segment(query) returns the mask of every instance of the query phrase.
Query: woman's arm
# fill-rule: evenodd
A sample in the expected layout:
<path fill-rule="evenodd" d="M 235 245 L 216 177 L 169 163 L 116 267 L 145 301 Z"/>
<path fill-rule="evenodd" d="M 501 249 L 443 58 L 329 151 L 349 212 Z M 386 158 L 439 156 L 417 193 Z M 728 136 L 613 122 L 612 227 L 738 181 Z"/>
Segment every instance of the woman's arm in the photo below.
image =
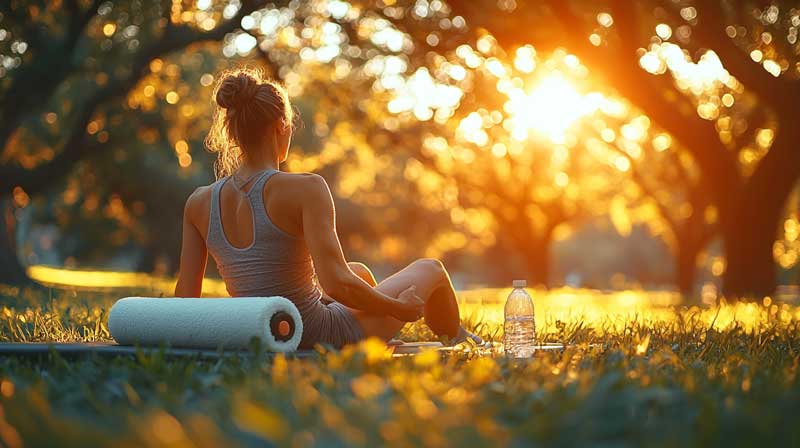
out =
<path fill-rule="evenodd" d="M 175 290 L 175 297 L 200 297 L 202 290 L 202 284 L 207 262 L 207 248 L 202 235 L 194 224 L 192 219 L 194 210 L 201 201 L 199 188 L 188 198 L 185 206 L 182 231 L 182 245 L 178 278 Z"/>
<path fill-rule="evenodd" d="M 416 321 L 422 313 L 423 301 L 415 295 L 413 286 L 396 298 L 390 297 L 376 290 L 350 270 L 344 257 L 335 227 L 335 214 L 333 201 L 327 183 L 319 175 L 310 175 L 303 181 L 302 196 L 302 224 L 304 238 L 312 257 L 320 284 L 327 294 L 342 304 L 355 309 L 381 314 L 390 315 L 404 321 Z"/>

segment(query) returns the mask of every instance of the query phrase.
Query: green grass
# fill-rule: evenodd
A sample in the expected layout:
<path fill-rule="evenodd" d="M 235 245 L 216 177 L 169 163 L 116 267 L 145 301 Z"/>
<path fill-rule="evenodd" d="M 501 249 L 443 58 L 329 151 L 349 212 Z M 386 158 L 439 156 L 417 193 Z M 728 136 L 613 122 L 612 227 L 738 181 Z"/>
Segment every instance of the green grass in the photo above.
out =
<path fill-rule="evenodd" d="M 800 359 L 800 308 L 770 303 L 703 308 L 670 307 L 662 296 L 634 291 L 607 296 L 596 292 L 563 290 L 536 294 L 538 333 L 543 340 L 575 344 L 564 352 L 541 352 L 529 362 L 510 362 L 501 356 L 479 356 L 470 350 L 442 358 L 434 352 L 402 359 L 387 358 L 382 345 L 374 341 L 310 359 L 277 358 L 271 361 L 260 354 L 223 360 L 167 359 L 157 353 L 132 359 L 89 358 L 69 361 L 54 356 L 39 361 L 10 358 L 0 358 L 0 444 L 7 446 L 95 446 L 258 446 L 271 443 L 290 446 L 483 446 L 487 445 L 718 446 L 800 445 L 800 387 L 796 376 Z M 58 291 L 53 293 L 29 294 L 0 289 L 5 305 L 0 313 L 0 339 L 7 341 L 47 341 L 108 340 L 104 322 L 116 293 Z M 482 290 L 463 293 L 466 325 L 492 340 L 500 340 L 500 304 L 507 290 Z M 417 324 L 404 330 L 404 339 L 426 339 L 431 335 Z"/>

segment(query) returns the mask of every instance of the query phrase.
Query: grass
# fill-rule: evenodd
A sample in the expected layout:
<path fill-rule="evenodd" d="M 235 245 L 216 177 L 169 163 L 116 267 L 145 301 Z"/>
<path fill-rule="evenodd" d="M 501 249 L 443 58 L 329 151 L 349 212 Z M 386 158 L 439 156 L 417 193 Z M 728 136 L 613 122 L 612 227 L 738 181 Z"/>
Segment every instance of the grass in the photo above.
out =
<path fill-rule="evenodd" d="M 705 308 L 675 306 L 673 295 L 629 291 L 612 294 L 578 290 L 559 290 L 548 293 L 536 292 L 537 328 L 541 340 L 574 344 L 563 352 L 541 352 L 528 362 L 511 362 L 499 355 L 482 357 L 469 350 L 443 358 L 432 352 L 411 358 L 391 359 L 376 340 L 311 359 L 276 358 L 270 361 L 261 354 L 224 360 L 168 359 L 157 353 L 136 358 L 64 360 L 55 356 L 40 361 L 0 358 L 0 444 L 7 446 L 96 446 L 258 446 L 271 444 L 291 446 L 483 446 L 487 445 L 708 446 L 799 445 L 800 431 L 795 417 L 800 411 L 800 386 L 796 377 L 800 358 L 800 307 L 764 302 Z M 84 341 L 109 340 L 104 318 L 120 291 L 56 290 L 49 294 L 36 294 L 0 289 L 5 305 L 0 313 L 0 339 L 7 341 Z M 509 290 L 473 290 L 460 294 L 466 324 L 490 340 L 501 340 L 502 301 Z M 421 324 L 407 327 L 401 336 L 409 341 L 431 337 Z"/>

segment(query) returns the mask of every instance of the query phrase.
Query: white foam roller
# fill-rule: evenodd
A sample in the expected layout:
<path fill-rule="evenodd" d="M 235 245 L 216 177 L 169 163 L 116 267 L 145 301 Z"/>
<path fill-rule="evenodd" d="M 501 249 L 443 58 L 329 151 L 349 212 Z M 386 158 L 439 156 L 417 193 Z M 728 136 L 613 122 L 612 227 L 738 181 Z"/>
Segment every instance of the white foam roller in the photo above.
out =
<path fill-rule="evenodd" d="M 164 343 L 171 347 L 179 347 L 213 349 L 247 349 L 253 336 L 259 338 L 268 350 L 278 352 L 290 352 L 296 350 L 300 342 L 303 330 L 301 317 L 295 305 L 287 298 L 275 297 L 221 298 L 154 298 L 132 297 L 121 299 L 115 303 L 109 313 L 108 328 L 113 338 L 121 345 L 159 346 Z"/>

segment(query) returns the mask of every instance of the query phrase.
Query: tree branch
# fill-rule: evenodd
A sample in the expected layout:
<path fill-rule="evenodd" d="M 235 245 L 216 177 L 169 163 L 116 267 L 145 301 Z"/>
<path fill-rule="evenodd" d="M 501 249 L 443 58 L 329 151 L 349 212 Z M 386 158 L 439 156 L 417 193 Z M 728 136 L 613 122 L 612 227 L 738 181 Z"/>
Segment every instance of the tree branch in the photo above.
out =
<path fill-rule="evenodd" d="M 782 213 L 785 200 L 795 186 L 800 175 L 800 151 L 797 146 L 800 139 L 800 128 L 794 123 L 784 123 L 778 131 L 771 147 L 765 156 L 760 160 L 747 184 L 750 196 L 748 199 L 765 205 L 764 209 Z M 752 219 L 778 219 L 777 217 L 757 216 Z"/>
<path fill-rule="evenodd" d="M 762 66 L 751 59 L 725 32 L 725 23 L 724 19 L 727 15 L 720 0 L 700 0 L 693 3 L 698 12 L 698 24 L 692 28 L 692 34 L 697 37 L 701 44 L 711 49 L 719 55 L 724 67 L 748 89 L 755 93 L 758 97 L 781 113 L 789 113 L 797 110 L 797 105 L 800 100 L 800 85 L 783 77 L 775 77 L 765 70 Z M 675 2 L 661 1 L 662 5 L 674 10 Z"/>
<path fill-rule="evenodd" d="M 28 115 L 44 105 L 59 85 L 75 71 L 73 53 L 88 24 L 95 15 L 102 1 L 94 0 L 88 9 L 82 11 L 77 0 L 71 0 L 66 3 L 66 7 L 70 14 L 65 38 L 58 40 L 49 37 L 42 42 L 53 42 L 45 47 L 39 47 L 33 60 L 27 61 L 23 67 L 13 72 L 11 84 L 5 91 L 10 95 L 14 95 L 15 102 L 3 97 L 1 113 L 2 122 L 0 126 L 0 148 L 5 148 L 10 138 Z"/>
<path fill-rule="evenodd" d="M 246 29 L 245 33 L 255 38 L 257 42 L 256 48 L 259 55 L 259 59 L 264 67 L 268 71 L 270 76 L 277 79 L 279 75 L 278 67 L 272 61 L 269 56 L 269 52 L 261 48 L 260 42 L 258 42 L 258 36 L 250 31 Z"/>
<path fill-rule="evenodd" d="M 659 213 L 670 229 L 677 238 L 681 230 L 678 221 L 672 216 L 670 207 L 659 200 L 654 190 L 650 188 L 644 176 L 640 173 L 636 159 L 631 156 L 628 152 L 616 145 L 609 145 L 613 150 L 624 157 L 629 161 L 630 167 L 631 178 L 640 189 L 645 196 L 651 198 L 655 203 Z"/>
<path fill-rule="evenodd" d="M 663 92 L 654 93 L 652 89 L 644 86 L 651 86 L 654 79 L 674 96 L 675 90 L 674 85 L 663 76 L 653 76 L 641 69 L 638 65 L 635 51 L 618 52 L 606 47 L 594 47 L 582 32 L 576 31 L 584 28 L 583 22 L 576 16 L 567 3 L 559 0 L 547 0 L 556 18 L 562 24 L 568 44 L 568 49 L 585 61 L 590 70 L 601 73 L 608 83 L 621 95 L 633 103 L 689 150 L 704 173 L 703 180 L 722 206 L 732 206 L 732 201 L 742 184 L 741 178 L 738 174 L 737 162 L 721 142 L 713 123 L 695 116 L 688 119 L 669 106 L 669 99 L 663 96 Z M 619 18 L 614 23 L 624 22 L 629 13 L 624 8 L 630 8 L 630 3 L 617 4 Z M 635 39 L 635 35 L 624 34 L 619 39 Z M 629 32 L 633 32 L 634 27 L 628 27 Z"/>
<path fill-rule="evenodd" d="M 30 170 L 17 165 L 0 165 L 0 192 L 6 193 L 16 186 L 20 186 L 29 194 L 38 193 L 50 186 L 55 181 L 64 177 L 78 161 L 101 150 L 105 146 L 89 138 L 85 131 L 87 126 L 98 107 L 112 100 L 123 98 L 149 71 L 149 63 L 155 58 L 160 57 L 195 43 L 219 40 L 228 33 L 239 27 L 242 18 L 264 4 L 265 0 L 250 0 L 244 2 L 236 16 L 212 30 L 205 32 L 196 30 L 187 26 L 175 26 L 163 34 L 160 39 L 143 50 L 135 57 L 128 77 L 115 79 L 93 94 L 81 107 L 77 117 L 73 123 L 69 136 L 58 155 L 51 160 L 41 164 Z"/>

